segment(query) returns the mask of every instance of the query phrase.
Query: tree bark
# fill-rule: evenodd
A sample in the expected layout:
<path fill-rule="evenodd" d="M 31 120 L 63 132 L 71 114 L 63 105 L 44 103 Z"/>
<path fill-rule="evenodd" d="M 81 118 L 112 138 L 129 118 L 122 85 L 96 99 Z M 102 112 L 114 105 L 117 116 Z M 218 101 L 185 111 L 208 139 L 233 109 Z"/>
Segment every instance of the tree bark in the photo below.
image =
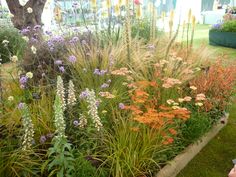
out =
<path fill-rule="evenodd" d="M 29 0 L 23 7 L 19 2 L 19 0 L 6 0 L 8 7 L 11 13 L 11 14 L 15 15 L 11 18 L 13 24 L 15 28 L 20 29 L 20 30 L 29 26 L 32 27 L 36 25 L 43 25 L 41 19 L 41 18 L 45 4 L 47 0 Z M 32 8 L 33 12 L 31 13 L 28 12 L 27 8 Z"/>

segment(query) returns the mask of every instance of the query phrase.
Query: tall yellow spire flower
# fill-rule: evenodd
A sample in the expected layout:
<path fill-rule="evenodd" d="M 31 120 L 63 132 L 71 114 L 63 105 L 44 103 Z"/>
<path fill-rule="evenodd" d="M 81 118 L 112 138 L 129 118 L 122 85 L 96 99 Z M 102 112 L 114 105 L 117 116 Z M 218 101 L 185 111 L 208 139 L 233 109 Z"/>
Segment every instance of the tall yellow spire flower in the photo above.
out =
<path fill-rule="evenodd" d="M 111 0 L 106 0 L 106 4 L 107 8 L 110 8 L 111 6 Z"/>
<path fill-rule="evenodd" d="M 188 23 L 190 23 L 191 18 L 192 14 L 192 10 L 190 9 L 189 8 L 188 17 Z"/>
<path fill-rule="evenodd" d="M 94 8 L 96 8 L 97 4 L 97 0 L 91 0 L 92 6 Z"/>
<path fill-rule="evenodd" d="M 120 14 L 120 7 L 119 3 L 115 5 L 115 10 L 114 8 L 116 16 L 119 16 Z"/>
<path fill-rule="evenodd" d="M 136 14 L 137 19 L 140 19 L 142 16 L 142 10 L 141 5 L 137 5 L 137 9 Z"/>

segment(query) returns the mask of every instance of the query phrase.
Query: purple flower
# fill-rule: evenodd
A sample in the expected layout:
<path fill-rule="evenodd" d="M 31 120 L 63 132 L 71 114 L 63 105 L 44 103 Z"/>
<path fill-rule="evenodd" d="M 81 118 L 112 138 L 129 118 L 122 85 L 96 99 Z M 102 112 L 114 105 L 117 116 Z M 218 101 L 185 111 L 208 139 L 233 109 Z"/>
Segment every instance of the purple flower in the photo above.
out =
<path fill-rule="evenodd" d="M 100 70 L 96 68 L 94 71 L 95 76 L 96 75 L 100 75 Z"/>
<path fill-rule="evenodd" d="M 55 36 L 51 38 L 51 41 L 56 43 L 60 43 L 64 42 L 65 39 L 61 36 Z"/>
<path fill-rule="evenodd" d="M 51 36 L 52 34 L 52 32 L 51 31 L 47 31 L 45 32 L 47 36 L 48 35 Z"/>
<path fill-rule="evenodd" d="M 27 35 L 30 31 L 29 29 L 25 28 L 26 29 L 23 29 L 19 32 L 23 35 Z"/>
<path fill-rule="evenodd" d="M 24 107 L 25 103 L 20 102 L 18 105 L 18 109 L 22 110 Z"/>
<path fill-rule="evenodd" d="M 70 44 L 74 44 L 78 42 L 79 40 L 79 38 L 75 36 L 75 37 L 72 38 L 69 42 Z"/>
<path fill-rule="evenodd" d="M 89 94 L 86 90 L 82 92 L 81 93 L 79 97 L 81 98 L 79 99 L 82 99 L 86 98 L 90 95 Z"/>
<path fill-rule="evenodd" d="M 99 100 L 97 100 L 96 103 L 96 107 L 99 107 L 101 101 Z"/>
<path fill-rule="evenodd" d="M 101 86 L 101 88 L 108 88 L 109 86 L 109 84 L 105 83 L 104 82 Z"/>
<path fill-rule="evenodd" d="M 39 42 L 37 41 L 39 40 L 34 37 L 32 37 L 31 40 L 31 42 L 35 43 Z"/>
<path fill-rule="evenodd" d="M 54 63 L 57 65 L 62 65 L 62 60 L 56 60 Z"/>
<path fill-rule="evenodd" d="M 22 84 L 23 85 L 27 83 L 28 78 L 26 76 L 22 76 L 19 81 L 21 85 Z"/>
<path fill-rule="evenodd" d="M 41 25 L 35 25 L 34 27 L 34 31 L 35 30 L 41 29 Z"/>
<path fill-rule="evenodd" d="M 79 124 L 79 121 L 78 120 L 74 120 L 73 123 L 73 124 L 76 128 Z"/>
<path fill-rule="evenodd" d="M 73 54 L 72 56 L 69 56 L 68 61 L 72 63 L 75 63 L 77 59 L 76 58 Z"/>
<path fill-rule="evenodd" d="M 107 70 L 102 70 L 100 71 L 101 75 L 103 75 L 107 73 Z"/>
<path fill-rule="evenodd" d="M 222 25 L 222 23 L 220 23 L 212 25 L 212 28 L 215 29 L 220 29 Z"/>
<path fill-rule="evenodd" d="M 62 66 L 60 66 L 59 69 L 60 72 L 64 73 L 65 72 L 65 68 Z"/>
<path fill-rule="evenodd" d="M 46 136 L 42 135 L 40 138 L 40 143 L 43 144 L 45 143 L 47 139 Z"/>
<path fill-rule="evenodd" d="M 119 103 L 119 108 L 121 109 L 125 109 L 125 105 L 123 103 Z"/>

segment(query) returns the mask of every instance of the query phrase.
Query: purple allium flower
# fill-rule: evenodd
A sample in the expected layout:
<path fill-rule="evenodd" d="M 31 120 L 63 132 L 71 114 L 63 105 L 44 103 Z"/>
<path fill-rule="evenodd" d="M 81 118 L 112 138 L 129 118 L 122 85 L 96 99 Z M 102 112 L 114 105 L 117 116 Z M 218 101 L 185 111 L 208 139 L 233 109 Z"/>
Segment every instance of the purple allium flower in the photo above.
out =
<path fill-rule="evenodd" d="M 82 91 L 79 97 L 81 98 L 79 99 L 82 99 L 87 98 L 89 95 L 87 91 L 83 91 L 83 93 Z"/>
<path fill-rule="evenodd" d="M 213 27 L 211 28 L 216 29 L 220 29 L 222 25 L 222 23 L 218 23 L 211 26 Z"/>
<path fill-rule="evenodd" d="M 34 27 L 34 31 L 35 30 L 41 29 L 41 25 L 35 25 Z"/>
<path fill-rule="evenodd" d="M 101 102 L 102 101 L 98 100 L 96 102 L 96 107 L 100 107 L 99 106 Z"/>
<path fill-rule="evenodd" d="M 96 68 L 94 71 L 95 76 L 96 75 L 100 75 L 101 74 L 99 69 Z"/>
<path fill-rule="evenodd" d="M 18 105 L 18 109 L 20 109 L 20 110 L 24 108 L 25 103 L 20 102 Z"/>
<path fill-rule="evenodd" d="M 27 35 L 30 31 L 29 29 L 25 28 L 23 29 L 19 32 L 23 35 Z"/>
<path fill-rule="evenodd" d="M 72 56 L 69 56 L 68 61 L 72 63 L 75 63 L 77 59 L 76 58 L 73 54 Z"/>
<path fill-rule="evenodd" d="M 43 144 L 45 143 L 47 139 L 46 136 L 42 135 L 40 138 L 40 143 Z"/>
<path fill-rule="evenodd" d="M 76 128 L 79 124 L 79 121 L 78 120 L 74 120 L 73 123 L 73 124 Z"/>
<path fill-rule="evenodd" d="M 104 82 L 101 86 L 101 88 L 108 88 L 109 86 L 109 84 L 105 83 Z"/>
<path fill-rule="evenodd" d="M 60 72 L 64 73 L 65 71 L 65 70 L 64 66 L 60 66 L 59 69 Z"/>
<path fill-rule="evenodd" d="M 27 83 L 28 79 L 26 76 L 22 76 L 19 81 L 21 85 L 22 83 L 22 85 L 26 83 Z"/>
<path fill-rule="evenodd" d="M 51 38 L 51 41 L 55 43 L 60 43 L 64 42 L 65 39 L 61 36 L 55 36 Z"/>
<path fill-rule="evenodd" d="M 123 103 L 119 103 L 119 107 L 120 109 L 124 109 L 125 107 L 125 105 Z"/>
<path fill-rule="evenodd" d="M 79 38 L 75 36 L 75 37 L 72 38 L 69 42 L 70 44 L 74 44 L 78 42 L 79 40 Z"/>
<path fill-rule="evenodd" d="M 52 32 L 51 31 L 47 31 L 45 32 L 47 36 L 48 35 L 51 36 L 52 34 Z"/>
<path fill-rule="evenodd" d="M 35 43 L 39 42 L 37 41 L 39 40 L 34 37 L 32 37 L 31 40 L 31 42 Z"/>
<path fill-rule="evenodd" d="M 100 75 L 103 75 L 107 73 L 107 70 L 101 70 L 100 73 Z"/>
<path fill-rule="evenodd" d="M 54 63 L 57 65 L 62 65 L 62 60 L 56 60 Z"/>

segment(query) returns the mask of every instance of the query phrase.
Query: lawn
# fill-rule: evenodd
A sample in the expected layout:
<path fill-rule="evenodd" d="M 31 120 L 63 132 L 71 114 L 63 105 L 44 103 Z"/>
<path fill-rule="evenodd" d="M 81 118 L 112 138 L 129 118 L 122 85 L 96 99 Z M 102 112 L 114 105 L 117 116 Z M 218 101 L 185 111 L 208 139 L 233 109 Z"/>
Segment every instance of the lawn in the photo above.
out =
<path fill-rule="evenodd" d="M 233 165 L 232 163 L 232 159 L 236 158 L 236 143 L 235 139 L 236 135 L 236 103 L 231 107 L 230 112 L 229 123 L 200 153 L 190 162 L 186 168 L 181 171 L 178 177 L 226 177 Z M 209 26 L 198 26 L 195 36 L 195 40 L 194 42 L 195 46 L 203 45 L 207 45 L 208 49 L 215 51 L 214 54 L 216 56 L 227 56 L 229 61 L 236 60 L 236 50 L 228 48 L 222 47 L 216 47 L 208 45 L 208 32 Z"/>

